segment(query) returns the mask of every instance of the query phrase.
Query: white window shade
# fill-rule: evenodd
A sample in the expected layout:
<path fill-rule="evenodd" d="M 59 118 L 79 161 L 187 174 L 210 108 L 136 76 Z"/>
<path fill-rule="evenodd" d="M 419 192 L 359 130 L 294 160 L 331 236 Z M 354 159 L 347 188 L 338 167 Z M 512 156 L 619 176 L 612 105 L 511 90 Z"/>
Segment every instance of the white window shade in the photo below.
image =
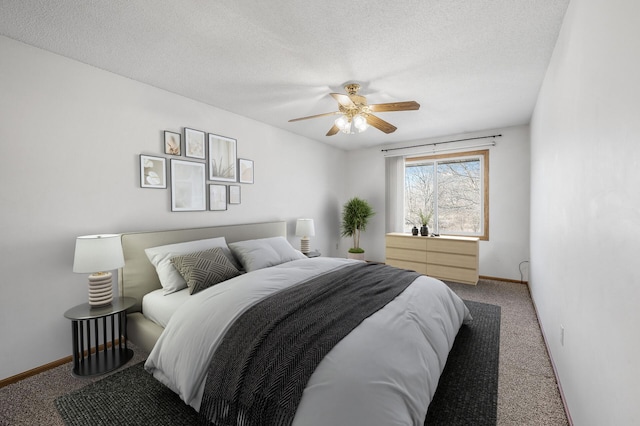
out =
<path fill-rule="evenodd" d="M 385 227 L 387 233 L 392 232 L 402 232 L 404 225 L 404 184 L 405 158 L 402 156 L 385 157 L 385 206 L 386 222 Z"/>

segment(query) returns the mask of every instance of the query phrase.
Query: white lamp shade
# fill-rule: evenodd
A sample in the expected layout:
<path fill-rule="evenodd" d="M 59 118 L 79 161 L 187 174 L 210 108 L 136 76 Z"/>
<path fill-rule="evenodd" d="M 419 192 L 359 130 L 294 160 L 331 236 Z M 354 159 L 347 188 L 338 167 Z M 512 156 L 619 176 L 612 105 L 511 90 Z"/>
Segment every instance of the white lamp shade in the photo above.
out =
<path fill-rule="evenodd" d="M 305 237 L 314 236 L 315 234 L 314 223 L 313 219 L 298 219 L 296 226 L 296 236 Z"/>
<path fill-rule="evenodd" d="M 124 266 L 124 260 L 120 235 L 116 234 L 105 234 L 103 235 L 90 235 L 77 237 L 76 242 L 73 268 L 73 272 L 80 273 L 90 273 L 110 271 Z"/>

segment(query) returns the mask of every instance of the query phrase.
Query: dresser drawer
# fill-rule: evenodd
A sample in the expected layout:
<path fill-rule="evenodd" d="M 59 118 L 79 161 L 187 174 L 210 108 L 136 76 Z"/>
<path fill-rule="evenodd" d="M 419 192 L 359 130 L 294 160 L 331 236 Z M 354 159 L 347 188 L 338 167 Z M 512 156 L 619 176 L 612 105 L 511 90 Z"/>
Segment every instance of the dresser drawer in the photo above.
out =
<path fill-rule="evenodd" d="M 426 274 L 426 264 L 424 263 L 412 262 L 394 259 L 389 259 L 387 258 L 385 263 L 388 265 L 404 269 L 412 270 L 422 274 Z"/>
<path fill-rule="evenodd" d="M 426 251 L 408 249 L 391 247 L 387 247 L 386 252 L 386 259 L 395 259 L 408 261 L 425 263 L 427 260 L 427 256 Z"/>
<path fill-rule="evenodd" d="M 439 265 L 429 265 L 429 271 L 428 275 L 435 278 L 469 284 L 477 284 L 478 280 L 478 274 L 477 270 L 468 269 Z"/>
<path fill-rule="evenodd" d="M 428 252 L 427 259 L 428 266 L 435 265 L 439 265 L 448 266 L 471 269 L 478 269 L 478 257 L 476 256 L 436 252 Z"/>
<path fill-rule="evenodd" d="M 471 255 L 478 256 L 478 243 L 475 241 L 469 241 L 449 239 L 435 237 L 428 240 L 427 250 L 435 252 L 451 253 Z"/>
<path fill-rule="evenodd" d="M 414 250 L 427 251 L 427 237 L 409 236 L 404 236 L 386 235 L 386 248 L 393 247 Z"/>

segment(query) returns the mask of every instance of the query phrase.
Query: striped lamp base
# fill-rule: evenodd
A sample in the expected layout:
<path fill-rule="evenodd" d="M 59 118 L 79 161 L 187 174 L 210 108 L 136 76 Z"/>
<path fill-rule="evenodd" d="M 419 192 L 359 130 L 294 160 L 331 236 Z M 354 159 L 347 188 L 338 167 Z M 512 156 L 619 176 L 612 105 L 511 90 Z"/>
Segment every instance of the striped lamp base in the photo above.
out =
<path fill-rule="evenodd" d="M 96 273 L 89 276 L 89 304 L 93 307 L 103 306 L 111 304 L 113 298 L 112 291 L 112 272 L 107 272 L 105 273 Z"/>
<path fill-rule="evenodd" d="M 301 241 L 301 252 L 304 254 L 306 254 L 310 252 L 310 240 L 307 238 L 302 238 Z"/>

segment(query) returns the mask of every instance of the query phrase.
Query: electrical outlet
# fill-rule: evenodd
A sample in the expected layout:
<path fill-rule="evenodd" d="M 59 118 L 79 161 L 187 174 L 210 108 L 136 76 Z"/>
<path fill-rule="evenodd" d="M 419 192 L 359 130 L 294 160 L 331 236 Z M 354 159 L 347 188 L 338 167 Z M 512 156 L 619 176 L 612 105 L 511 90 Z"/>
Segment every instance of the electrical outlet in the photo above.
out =
<path fill-rule="evenodd" d="M 564 344 L 565 330 L 563 325 L 560 325 L 560 340 L 561 346 L 564 346 Z"/>

